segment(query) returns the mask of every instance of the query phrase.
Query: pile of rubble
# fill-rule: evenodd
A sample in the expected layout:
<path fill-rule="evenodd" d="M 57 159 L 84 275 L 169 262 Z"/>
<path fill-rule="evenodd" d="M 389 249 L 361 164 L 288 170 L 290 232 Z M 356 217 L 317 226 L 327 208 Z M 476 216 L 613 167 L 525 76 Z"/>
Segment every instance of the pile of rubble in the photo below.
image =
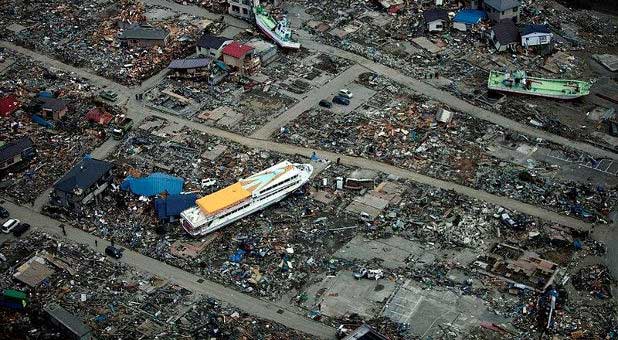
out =
<path fill-rule="evenodd" d="M 146 8 L 140 1 L 124 0 L 120 2 L 112 1 L 102 1 L 95 4 L 85 1 L 75 1 L 68 4 L 62 1 L 54 1 L 43 3 L 30 3 L 23 6 L 12 15 L 2 16 L 3 27 L 8 27 L 4 35 L 5 39 L 15 42 L 25 47 L 43 52 L 71 65 L 90 68 L 100 75 L 127 84 L 137 84 L 166 67 L 172 59 L 190 54 L 198 32 L 199 18 L 177 17 L 146 23 Z M 146 24 L 163 29 L 170 34 L 165 43 L 149 47 L 129 47 L 122 45 L 118 33 L 136 25 Z"/>
<path fill-rule="evenodd" d="M 5 52 L 5 58 L 13 62 L 0 78 L 0 94 L 14 96 L 19 104 L 17 109 L 10 117 L 0 120 L 0 138 L 5 141 L 13 141 L 23 137 L 29 137 L 32 141 L 37 155 L 27 166 L 7 172 L 2 180 L 2 191 L 10 196 L 18 203 L 33 203 L 36 197 L 47 189 L 58 179 L 78 160 L 102 143 L 106 135 L 106 127 L 89 123 L 84 117 L 87 111 L 95 107 L 103 107 L 101 103 L 95 100 L 96 88 L 78 76 L 57 70 L 50 70 L 22 55 Z M 36 101 L 42 96 L 54 96 L 67 104 L 68 110 L 62 120 L 53 122 L 55 128 L 49 129 L 34 122 L 32 116 L 36 111 Z"/>
<path fill-rule="evenodd" d="M 595 297 L 599 299 L 607 299 L 612 297 L 611 289 L 610 287 L 612 280 L 608 268 L 602 265 L 595 265 L 590 267 L 580 269 L 572 278 L 572 284 L 577 290 L 587 292 Z"/>
<path fill-rule="evenodd" d="M 53 303 L 58 304 L 84 323 L 97 338 L 129 337 L 133 338 L 148 337 L 170 337 L 187 336 L 198 339 L 206 337 L 289 338 L 303 339 L 305 335 L 276 323 L 256 318 L 234 308 L 224 306 L 214 299 L 197 296 L 186 290 L 154 275 L 138 272 L 123 264 L 106 259 L 104 255 L 89 250 L 86 246 L 57 241 L 42 233 L 35 232 L 20 240 L 4 243 L 0 248 L 0 253 L 5 254 L 7 261 L 0 264 L 0 288 L 18 290 L 27 294 L 27 305 L 22 312 L 1 308 L 0 313 L 3 319 L 11 322 L 5 324 L 4 334 L 26 334 L 30 336 L 47 337 L 59 331 L 50 323 L 42 307 Z M 32 256 L 36 257 L 38 266 L 20 266 Z M 8 267 L 9 262 L 16 267 Z M 28 275 L 19 275 L 22 271 Z M 12 268 L 17 268 L 14 275 Z"/>

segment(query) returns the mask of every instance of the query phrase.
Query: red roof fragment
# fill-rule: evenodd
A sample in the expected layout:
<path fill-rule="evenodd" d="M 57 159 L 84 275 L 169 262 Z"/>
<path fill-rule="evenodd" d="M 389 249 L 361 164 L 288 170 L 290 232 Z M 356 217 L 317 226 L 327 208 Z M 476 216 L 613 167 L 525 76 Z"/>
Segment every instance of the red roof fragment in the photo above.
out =
<path fill-rule="evenodd" d="M 239 59 L 244 57 L 247 53 L 253 50 L 254 48 L 248 45 L 242 44 L 235 41 L 223 47 L 222 53 L 229 56 Z"/>
<path fill-rule="evenodd" d="M 6 117 L 13 113 L 15 111 L 16 111 L 19 106 L 19 102 L 17 101 L 16 97 L 12 95 L 8 95 L 0 99 L 0 116 Z"/>
<path fill-rule="evenodd" d="M 114 117 L 109 113 L 97 107 L 95 107 L 93 108 L 87 112 L 86 117 L 87 120 L 96 123 L 103 125 L 108 125 Z"/>

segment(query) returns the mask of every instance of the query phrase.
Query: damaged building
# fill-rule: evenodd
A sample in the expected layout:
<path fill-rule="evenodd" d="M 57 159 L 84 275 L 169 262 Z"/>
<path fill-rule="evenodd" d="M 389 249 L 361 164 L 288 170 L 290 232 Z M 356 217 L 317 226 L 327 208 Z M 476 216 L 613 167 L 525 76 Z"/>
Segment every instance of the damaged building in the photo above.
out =
<path fill-rule="evenodd" d="M 96 199 L 110 184 L 113 177 L 112 172 L 113 164 L 109 162 L 92 158 L 85 158 L 78 163 L 64 176 L 54 184 L 53 191 L 51 195 L 51 204 L 71 210 L 78 209 Z"/>

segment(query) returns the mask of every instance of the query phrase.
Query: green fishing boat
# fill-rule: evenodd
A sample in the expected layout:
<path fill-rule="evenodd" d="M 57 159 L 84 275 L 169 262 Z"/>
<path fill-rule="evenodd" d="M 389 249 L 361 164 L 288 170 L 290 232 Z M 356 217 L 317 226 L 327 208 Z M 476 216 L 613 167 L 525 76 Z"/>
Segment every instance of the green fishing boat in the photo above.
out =
<path fill-rule="evenodd" d="M 253 9 L 255 17 L 256 24 L 261 31 L 268 37 L 277 43 L 281 47 L 289 49 L 300 49 L 300 43 L 292 38 L 292 34 L 288 20 L 285 16 L 279 21 L 272 17 L 266 10 L 264 6 L 260 5 L 259 0 L 254 0 L 254 5 Z"/>
<path fill-rule="evenodd" d="M 561 99 L 572 99 L 587 95 L 589 94 L 591 83 L 583 81 L 573 80 L 551 79 L 547 79 L 532 77 L 528 77 L 524 71 L 508 72 L 493 71 L 492 69 L 488 79 L 488 89 L 496 91 L 526 94 L 531 95 Z"/>

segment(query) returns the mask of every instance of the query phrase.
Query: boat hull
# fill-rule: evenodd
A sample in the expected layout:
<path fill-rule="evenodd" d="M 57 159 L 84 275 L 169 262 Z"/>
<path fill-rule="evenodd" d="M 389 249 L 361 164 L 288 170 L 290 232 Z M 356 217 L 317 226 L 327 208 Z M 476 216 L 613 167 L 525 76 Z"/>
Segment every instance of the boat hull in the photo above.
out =
<path fill-rule="evenodd" d="M 283 48 L 290 49 L 300 49 L 300 43 L 291 41 L 284 41 L 275 34 L 256 16 L 256 24 L 262 33 L 272 40 L 278 45 Z"/>
<path fill-rule="evenodd" d="M 590 87 L 590 83 L 576 80 L 548 79 L 529 77 L 525 77 L 525 73 L 521 74 L 520 71 L 516 72 L 517 76 L 511 76 L 507 73 L 496 71 L 491 71 L 487 83 L 488 90 L 529 95 L 566 100 L 575 99 L 589 94 Z M 523 83 L 525 79 L 526 84 Z"/>
<path fill-rule="evenodd" d="M 567 95 L 563 95 L 543 94 L 531 91 L 522 90 L 514 89 L 510 89 L 499 87 L 488 87 L 489 90 L 510 93 L 514 93 L 528 95 L 544 97 L 550 98 L 567 100 L 579 98 L 584 96 L 587 94 Z"/>

